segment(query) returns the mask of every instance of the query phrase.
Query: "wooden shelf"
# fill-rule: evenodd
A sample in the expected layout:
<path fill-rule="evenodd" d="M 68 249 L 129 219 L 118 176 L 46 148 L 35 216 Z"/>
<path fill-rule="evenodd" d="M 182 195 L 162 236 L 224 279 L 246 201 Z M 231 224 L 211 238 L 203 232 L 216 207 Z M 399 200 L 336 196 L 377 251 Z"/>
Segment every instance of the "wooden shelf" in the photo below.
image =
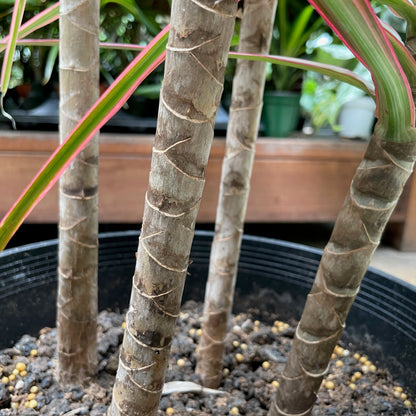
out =
<path fill-rule="evenodd" d="M 364 153 L 366 144 L 362 142 L 330 138 L 295 138 L 284 139 L 259 138 L 257 146 L 247 217 L 247 222 L 326 222 L 334 220 L 343 202 L 353 175 Z M 118 134 L 102 134 L 100 138 L 100 188 L 99 193 L 100 221 L 110 223 L 140 223 L 143 214 L 144 196 L 147 187 L 153 136 Z M 58 134 L 54 132 L 24 132 L 1 131 L 0 136 L 0 184 L 1 202 L 0 213 L 2 217 L 58 144 Z M 394 226 L 397 245 L 404 250 L 416 250 L 416 181 L 414 175 L 407 185 L 404 193 L 391 219 Z M 225 145 L 224 139 L 214 139 L 206 174 L 206 184 L 198 218 L 198 222 L 214 222 L 222 161 Z M 28 217 L 27 222 L 38 223 L 56 223 L 58 219 L 57 185 Z"/>

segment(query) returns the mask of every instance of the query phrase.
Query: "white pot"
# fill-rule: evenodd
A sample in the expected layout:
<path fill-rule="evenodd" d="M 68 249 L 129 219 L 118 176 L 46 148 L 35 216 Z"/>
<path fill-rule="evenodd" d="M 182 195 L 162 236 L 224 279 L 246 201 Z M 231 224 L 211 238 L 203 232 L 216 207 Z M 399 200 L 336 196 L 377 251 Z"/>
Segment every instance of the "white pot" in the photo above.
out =
<path fill-rule="evenodd" d="M 342 137 L 349 138 L 359 138 L 368 140 L 371 136 L 375 118 L 375 113 L 376 105 L 372 97 L 364 96 L 348 102 L 342 106 L 339 116 L 339 124 L 341 128 L 339 135 Z"/>

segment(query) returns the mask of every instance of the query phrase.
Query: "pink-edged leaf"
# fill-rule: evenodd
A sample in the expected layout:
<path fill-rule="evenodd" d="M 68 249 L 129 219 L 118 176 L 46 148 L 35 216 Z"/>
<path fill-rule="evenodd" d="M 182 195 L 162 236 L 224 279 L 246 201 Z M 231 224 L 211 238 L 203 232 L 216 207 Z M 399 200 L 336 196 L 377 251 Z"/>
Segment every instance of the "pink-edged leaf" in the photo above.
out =
<path fill-rule="evenodd" d="M 245 53 L 229 52 L 229 58 L 251 60 L 268 62 L 273 64 L 277 64 L 319 73 L 347 83 L 356 87 L 364 91 L 368 94 L 373 97 L 375 96 L 374 86 L 352 71 L 344 68 L 328 64 L 297 58 L 292 58 L 283 56 L 271 55 L 249 54 Z"/>
<path fill-rule="evenodd" d="M 273 64 L 281 65 L 320 73 L 349 84 L 359 88 L 371 96 L 375 98 L 374 85 L 370 82 L 366 81 L 355 73 L 349 70 L 344 68 L 309 60 L 273 55 L 249 54 L 230 52 L 228 58 L 235 59 L 243 59 L 257 61 L 264 61 Z M 60 40 L 54 39 L 25 39 L 18 41 L 18 44 L 26 45 L 47 46 L 57 46 Z M 105 49 L 119 49 L 141 51 L 145 46 L 130 44 L 123 44 L 106 42 L 100 44 L 100 48 Z"/>
<path fill-rule="evenodd" d="M 51 23 L 59 18 L 59 9 L 60 3 L 58 2 L 43 11 L 27 21 L 18 29 L 17 39 L 21 39 L 26 37 L 31 33 Z M 9 35 L 0 40 L 0 52 L 4 50 L 9 40 Z"/>
<path fill-rule="evenodd" d="M 50 47 L 59 45 L 59 39 L 36 39 L 26 38 L 17 40 L 17 45 L 34 46 L 46 46 Z M 141 52 L 146 46 L 131 44 L 114 43 L 106 42 L 100 42 L 100 48 L 104 49 L 129 50 Z M 6 45 L 5 39 L 0 40 L 0 48 Z"/>
<path fill-rule="evenodd" d="M 58 147 L 0 223 L 0 250 L 2 250 L 20 225 L 37 204 L 57 181 L 66 168 L 94 135 L 123 105 L 141 82 L 165 59 L 165 51 L 169 29 L 169 25 L 141 52 L 106 91 L 81 120 L 65 141 Z"/>
<path fill-rule="evenodd" d="M 392 46 L 399 61 L 406 75 L 408 81 L 411 88 L 416 88 L 416 62 L 409 50 L 406 47 L 401 40 L 400 36 L 398 34 L 391 26 L 384 22 L 381 22 L 382 25 Z"/>
<path fill-rule="evenodd" d="M 381 26 L 368 0 L 308 0 L 316 9 L 340 38 L 350 49 L 354 54 L 371 72 L 376 89 L 376 98 L 379 118 L 378 129 L 383 130 L 383 136 L 392 141 L 413 141 L 414 111 L 414 104 L 409 84 L 384 30 Z"/>
<path fill-rule="evenodd" d="M 5 55 L 2 66 L 0 81 L 0 91 L 3 96 L 7 91 L 10 79 L 13 62 L 13 58 L 16 46 L 18 35 L 18 31 L 22 20 L 26 2 L 26 0 L 16 0 L 13 11 L 11 24 L 7 42 L 6 50 Z"/>

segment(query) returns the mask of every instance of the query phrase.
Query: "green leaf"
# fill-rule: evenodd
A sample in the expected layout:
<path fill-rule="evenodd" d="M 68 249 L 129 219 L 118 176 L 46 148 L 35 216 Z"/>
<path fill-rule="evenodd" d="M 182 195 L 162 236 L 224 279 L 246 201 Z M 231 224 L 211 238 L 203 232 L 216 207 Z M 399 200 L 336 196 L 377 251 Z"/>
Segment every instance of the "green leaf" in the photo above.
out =
<path fill-rule="evenodd" d="M 288 23 L 287 8 L 287 0 L 279 0 L 277 6 L 277 14 L 279 26 L 278 25 L 279 35 L 279 43 L 281 46 L 280 53 L 283 53 L 282 50 L 285 49 L 287 41 L 287 36 L 288 28 L 287 21 Z"/>
<path fill-rule="evenodd" d="M 0 251 L 4 248 L 8 241 L 31 211 L 57 181 L 66 168 L 94 135 L 123 105 L 141 82 L 164 60 L 169 29 L 168 25 L 132 62 L 106 91 L 83 118 L 68 137 L 57 149 L 29 185 L 0 223 Z"/>
<path fill-rule="evenodd" d="M 52 46 L 49 51 L 46 60 L 44 72 L 44 77 L 42 81 L 42 85 L 46 85 L 49 81 L 53 72 L 54 67 L 56 62 L 59 50 L 59 46 Z"/>
<path fill-rule="evenodd" d="M 295 21 L 293 26 L 293 30 L 291 31 L 289 40 L 286 49 L 281 51 L 281 55 L 291 56 L 295 56 L 294 51 L 299 48 L 299 45 L 303 45 L 303 43 L 300 43 L 300 39 L 304 36 L 302 36 L 305 31 L 313 13 L 315 12 L 312 6 L 306 6 L 302 11 Z"/>

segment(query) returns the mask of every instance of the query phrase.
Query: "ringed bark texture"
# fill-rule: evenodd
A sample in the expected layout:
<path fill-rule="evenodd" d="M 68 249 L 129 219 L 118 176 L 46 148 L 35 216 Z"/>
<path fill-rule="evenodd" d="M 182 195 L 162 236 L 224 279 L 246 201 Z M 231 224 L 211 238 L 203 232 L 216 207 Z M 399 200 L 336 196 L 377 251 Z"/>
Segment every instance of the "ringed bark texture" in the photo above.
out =
<path fill-rule="evenodd" d="M 97 299 L 98 231 L 98 135 L 90 143 L 74 161 L 62 176 L 60 182 L 59 264 L 58 272 L 59 276 L 57 310 L 58 342 L 58 380 L 64 384 L 83 384 L 96 373 L 97 363 L 96 341 Z M 61 0 L 60 14 L 60 137 L 62 142 L 99 96 L 99 0 Z"/>
<path fill-rule="evenodd" d="M 403 189 L 405 183 L 412 171 L 416 156 L 416 143 L 396 143 L 384 141 L 373 135 L 362 162 L 356 172 L 343 207 L 338 217 L 330 240 L 324 251 L 314 284 L 308 297 L 304 311 L 296 331 L 288 362 L 281 378 L 280 385 L 269 412 L 269 416 L 309 415 L 315 402 L 317 392 L 327 368 L 333 350 L 344 328 L 348 312 L 359 290 L 360 285 L 373 253 L 379 242 L 382 233 Z"/>
<path fill-rule="evenodd" d="M 206 166 L 213 137 L 213 129 L 222 91 L 225 69 L 237 8 L 237 0 L 173 0 L 171 16 L 171 27 L 167 49 L 164 79 L 160 99 L 159 114 L 143 220 L 129 309 L 126 318 L 126 327 L 109 415 L 149 416 L 156 415 L 165 376 L 166 367 L 181 301 L 194 231 L 196 217 L 204 185 Z"/>
<path fill-rule="evenodd" d="M 232 100 L 226 142 L 226 150 L 222 168 L 222 174 L 216 218 L 215 234 L 211 250 L 209 273 L 205 296 L 203 330 L 199 346 L 198 362 L 196 371 L 201 376 L 202 384 L 215 389 L 220 384 L 223 370 L 224 341 L 227 331 L 227 325 L 233 302 L 236 275 L 250 186 L 250 182 L 262 106 L 266 64 L 261 62 L 238 60 L 233 83 Z M 272 30 L 277 0 L 246 0 L 244 4 L 244 14 L 241 22 L 239 52 L 265 54 L 269 52 Z"/>

